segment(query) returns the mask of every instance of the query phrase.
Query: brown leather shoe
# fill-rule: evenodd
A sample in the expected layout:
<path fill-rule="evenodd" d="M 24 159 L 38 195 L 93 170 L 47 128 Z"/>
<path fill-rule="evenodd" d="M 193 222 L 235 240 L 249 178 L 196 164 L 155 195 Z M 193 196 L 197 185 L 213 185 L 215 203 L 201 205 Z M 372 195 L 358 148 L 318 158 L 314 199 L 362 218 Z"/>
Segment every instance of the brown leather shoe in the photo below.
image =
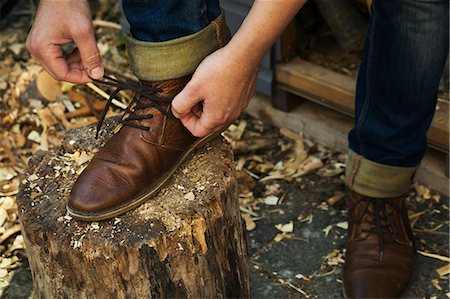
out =
<path fill-rule="evenodd" d="M 349 222 L 348 237 L 344 270 L 344 297 L 349 298 L 396 298 L 400 297 L 407 285 L 412 273 L 415 253 L 412 234 L 405 204 L 405 197 L 385 199 L 377 199 L 363 196 L 355 192 L 351 192 L 348 204 L 348 218 Z"/>
<path fill-rule="evenodd" d="M 181 122 L 170 114 L 170 102 L 166 101 L 181 91 L 191 77 L 187 76 L 179 79 L 157 82 L 143 82 L 149 89 L 139 92 L 145 96 L 141 99 L 135 98 L 133 106 L 127 110 L 129 116 L 120 120 L 123 125 L 118 133 L 114 135 L 94 157 L 88 166 L 81 174 L 73 186 L 67 207 L 69 214 L 78 219 L 93 221 L 111 218 L 128 211 L 140 205 L 156 194 L 175 171 L 194 149 L 216 137 L 221 131 L 215 132 L 203 138 L 196 138 L 183 126 Z M 139 85 L 135 84 L 134 89 L 140 89 Z M 148 90 L 155 92 L 149 94 Z"/>

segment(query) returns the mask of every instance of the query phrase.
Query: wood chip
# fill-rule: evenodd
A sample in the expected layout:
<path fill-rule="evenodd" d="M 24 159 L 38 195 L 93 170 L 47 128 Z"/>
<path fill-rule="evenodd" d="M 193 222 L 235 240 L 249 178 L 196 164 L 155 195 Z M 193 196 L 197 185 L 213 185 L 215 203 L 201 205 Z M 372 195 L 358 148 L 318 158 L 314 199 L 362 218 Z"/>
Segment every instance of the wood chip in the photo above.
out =
<path fill-rule="evenodd" d="M 449 257 L 436 254 L 434 254 L 418 250 L 417 253 L 418 253 L 424 256 L 440 260 L 446 262 L 450 262 L 450 258 Z"/>
<path fill-rule="evenodd" d="M 92 83 L 87 83 L 86 85 L 91 89 L 102 97 L 108 100 L 110 96 L 104 91 Z M 114 99 L 110 102 L 115 106 L 124 110 L 127 108 L 127 105 L 115 99 Z"/>
<path fill-rule="evenodd" d="M 17 224 L 12 227 L 8 229 L 0 235 L 0 244 L 1 244 L 10 237 L 15 234 L 21 231 L 21 226 Z"/>
<path fill-rule="evenodd" d="M 430 189 L 424 186 L 417 183 L 416 183 L 413 185 L 415 189 L 418 196 L 426 200 L 431 198 L 431 194 Z"/>
<path fill-rule="evenodd" d="M 442 277 L 446 275 L 450 274 L 450 264 L 448 264 L 444 266 L 437 269 L 436 271 L 440 277 Z"/>
<path fill-rule="evenodd" d="M 327 199 L 327 204 L 331 206 L 333 206 L 337 203 L 342 201 L 343 198 L 344 200 L 345 194 L 345 193 L 341 191 L 337 191 L 336 193 Z"/>
<path fill-rule="evenodd" d="M 245 222 L 246 228 L 247 231 L 251 231 L 255 229 L 256 228 L 256 224 L 252 217 L 248 214 L 242 214 L 242 218 L 243 218 Z"/>
<path fill-rule="evenodd" d="M 335 163 L 333 164 L 327 165 L 319 170 L 317 173 L 319 176 L 324 177 L 333 177 L 338 175 L 344 172 L 345 170 L 345 166 L 347 166 L 343 163 Z"/>
<path fill-rule="evenodd" d="M 304 291 L 304 290 L 292 284 L 291 282 L 283 280 L 284 279 L 279 279 L 279 282 L 288 286 L 294 290 L 298 292 L 307 298 L 310 298 L 310 295 Z"/>
<path fill-rule="evenodd" d="M 195 195 L 192 191 L 188 193 L 183 196 L 184 199 L 189 200 L 191 201 L 195 199 Z"/>
<path fill-rule="evenodd" d="M 108 28 L 110 29 L 121 30 L 121 26 L 120 24 L 108 21 L 100 20 L 96 19 L 98 20 L 93 20 L 93 26 L 100 27 Z"/>
<path fill-rule="evenodd" d="M 294 225 L 292 221 L 289 222 L 285 224 L 278 224 L 274 226 L 280 231 L 284 233 L 289 233 L 294 231 Z"/>
<path fill-rule="evenodd" d="M 273 206 L 278 204 L 279 198 L 278 196 L 271 195 L 264 198 L 264 203 L 267 205 L 271 205 Z"/>
<path fill-rule="evenodd" d="M 327 237 L 333 228 L 333 225 L 329 225 L 321 231 L 325 232 L 324 233 L 325 237 Z"/>
<path fill-rule="evenodd" d="M 440 285 L 439 280 L 435 279 L 432 279 L 431 282 L 434 287 L 440 291 L 442 291 L 442 287 Z"/>
<path fill-rule="evenodd" d="M 7 211 L 2 207 L 0 205 L 0 227 L 6 222 L 8 215 Z"/>
<path fill-rule="evenodd" d="M 230 142 L 234 152 L 237 154 L 243 154 L 248 153 L 276 145 L 276 140 L 262 137 L 260 138 L 254 138 L 246 140 L 233 140 Z"/>
<path fill-rule="evenodd" d="M 41 71 L 43 72 L 39 73 L 36 79 L 36 87 L 42 97 L 49 101 L 56 101 L 61 94 L 62 96 L 62 92 L 61 83 L 56 80 L 52 77 L 45 71 Z"/>
<path fill-rule="evenodd" d="M 348 222 L 346 221 L 342 221 L 344 222 L 340 222 L 336 224 L 336 227 L 346 230 L 348 229 Z"/>

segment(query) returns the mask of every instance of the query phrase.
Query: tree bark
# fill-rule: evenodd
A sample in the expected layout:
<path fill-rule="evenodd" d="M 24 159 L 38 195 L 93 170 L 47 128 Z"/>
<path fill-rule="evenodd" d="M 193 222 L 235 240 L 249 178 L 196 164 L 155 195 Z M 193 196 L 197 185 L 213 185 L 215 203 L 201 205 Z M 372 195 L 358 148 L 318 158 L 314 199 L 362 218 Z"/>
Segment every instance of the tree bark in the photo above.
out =
<path fill-rule="evenodd" d="M 25 242 L 33 276 L 33 298 L 165 298 L 169 297 L 194 298 L 233 298 L 249 296 L 249 278 L 246 247 L 239 210 L 236 187 L 236 179 L 231 149 L 220 137 L 194 153 L 192 158 L 183 165 L 157 196 L 133 211 L 114 219 L 98 222 L 84 222 L 73 219 L 66 214 L 66 202 L 72 185 L 89 159 L 111 134 L 114 124 L 110 119 L 99 139 L 94 139 L 94 126 L 85 127 L 68 132 L 59 150 L 52 152 L 39 152 L 33 157 L 17 198 Z"/>

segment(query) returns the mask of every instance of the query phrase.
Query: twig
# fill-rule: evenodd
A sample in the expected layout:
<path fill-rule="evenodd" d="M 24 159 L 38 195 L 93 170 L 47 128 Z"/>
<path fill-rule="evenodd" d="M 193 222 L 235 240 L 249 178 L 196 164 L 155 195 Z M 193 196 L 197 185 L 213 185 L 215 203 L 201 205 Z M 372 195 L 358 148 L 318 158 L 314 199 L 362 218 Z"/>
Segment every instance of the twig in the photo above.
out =
<path fill-rule="evenodd" d="M 448 236 L 448 233 L 446 232 L 441 232 L 431 231 L 423 229 L 413 229 L 414 232 L 429 234 L 436 235 L 443 235 Z"/>
<path fill-rule="evenodd" d="M 424 256 L 440 260 L 446 262 L 450 262 L 450 258 L 448 257 L 439 255 L 426 252 L 418 250 L 417 253 L 418 253 Z"/>
<path fill-rule="evenodd" d="M 104 91 L 92 83 L 90 82 L 91 83 L 87 83 L 87 86 L 93 90 L 95 92 L 101 96 L 106 99 L 109 99 L 110 96 Z M 121 102 L 115 99 L 113 99 L 112 102 L 112 104 L 124 110 L 128 107 L 127 106 Z"/>
<path fill-rule="evenodd" d="M 93 22 L 92 22 L 94 26 L 103 27 L 112 29 L 121 30 L 121 28 L 122 28 L 120 24 L 112 22 L 101 20 L 93 20 Z"/>
<path fill-rule="evenodd" d="M 240 206 L 240 211 L 251 215 L 252 216 L 256 217 L 260 216 L 258 214 L 254 212 L 249 209 L 246 208 L 242 206 Z"/>
<path fill-rule="evenodd" d="M 288 286 L 298 292 L 305 296 L 307 298 L 311 297 L 305 292 L 305 291 L 289 282 L 290 281 L 286 281 L 282 279 L 279 279 L 279 282 L 282 284 L 284 284 Z"/>

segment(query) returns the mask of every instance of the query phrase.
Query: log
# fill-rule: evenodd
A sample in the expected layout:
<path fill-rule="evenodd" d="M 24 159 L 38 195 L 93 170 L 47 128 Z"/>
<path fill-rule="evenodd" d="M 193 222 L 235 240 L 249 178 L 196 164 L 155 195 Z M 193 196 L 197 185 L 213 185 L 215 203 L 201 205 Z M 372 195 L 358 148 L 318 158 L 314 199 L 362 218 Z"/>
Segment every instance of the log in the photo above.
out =
<path fill-rule="evenodd" d="M 185 162 L 157 196 L 138 208 L 116 218 L 99 222 L 85 222 L 72 219 L 66 212 L 65 206 L 72 185 L 91 156 L 109 137 L 115 126 L 110 119 L 98 140 L 94 139 L 95 126 L 84 127 L 69 131 L 58 150 L 50 152 L 38 152 L 33 156 L 17 197 L 23 234 L 33 277 L 33 298 L 243 298 L 249 296 L 249 274 L 247 262 L 247 253 L 237 196 L 237 184 L 231 148 L 223 139 L 219 138 L 193 153 L 193 158 Z"/>

